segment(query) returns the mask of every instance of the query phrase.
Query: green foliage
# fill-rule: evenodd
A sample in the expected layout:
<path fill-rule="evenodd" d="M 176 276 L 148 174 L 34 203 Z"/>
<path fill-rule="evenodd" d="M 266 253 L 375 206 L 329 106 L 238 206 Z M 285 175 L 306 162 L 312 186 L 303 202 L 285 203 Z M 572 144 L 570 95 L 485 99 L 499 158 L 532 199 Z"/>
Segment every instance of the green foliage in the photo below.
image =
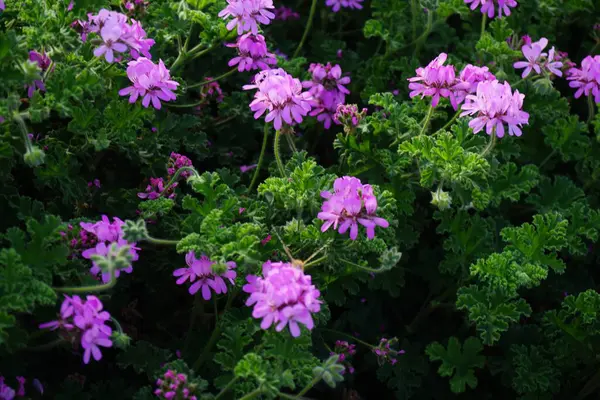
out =
<path fill-rule="evenodd" d="M 446 348 L 437 342 L 430 344 L 426 349 L 426 353 L 432 361 L 439 361 L 443 362 L 438 371 L 439 374 L 444 377 L 450 377 L 450 386 L 453 393 L 461 393 L 465 391 L 467 385 L 471 388 L 477 387 L 477 379 L 475 376 L 475 369 L 484 367 L 485 357 L 479 354 L 484 349 L 479 339 L 471 337 L 466 340 L 462 346 L 456 337 L 451 337 Z"/>

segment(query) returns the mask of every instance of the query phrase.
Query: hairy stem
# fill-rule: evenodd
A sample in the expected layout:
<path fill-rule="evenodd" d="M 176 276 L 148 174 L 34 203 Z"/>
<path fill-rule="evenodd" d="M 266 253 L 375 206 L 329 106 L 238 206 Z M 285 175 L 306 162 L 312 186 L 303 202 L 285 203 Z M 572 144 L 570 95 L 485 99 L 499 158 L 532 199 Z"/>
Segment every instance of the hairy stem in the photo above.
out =
<path fill-rule="evenodd" d="M 318 0 L 312 0 L 311 6 L 307 23 L 302 37 L 300 42 L 298 46 L 293 54 L 292 58 L 296 58 L 299 54 L 306 40 L 311 29 L 316 9 L 317 1 Z"/>
<path fill-rule="evenodd" d="M 237 67 L 233 68 L 227 72 L 215 78 L 206 81 L 198 82 L 198 83 L 187 86 L 186 89 L 190 89 L 203 86 L 217 81 L 230 75 L 231 75 L 237 71 Z"/>
<path fill-rule="evenodd" d="M 428 127 L 431 117 L 433 113 L 434 108 L 435 107 L 431 106 L 430 107 L 423 123 L 422 129 L 421 130 L 419 134 L 420 135 L 424 134 Z"/>
<path fill-rule="evenodd" d="M 482 39 L 486 29 L 487 15 L 488 14 L 483 14 L 482 18 L 481 27 L 480 40 Z"/>
<path fill-rule="evenodd" d="M 496 141 L 496 131 L 495 128 L 490 136 L 490 139 L 487 146 L 484 149 L 480 154 L 483 158 L 484 157 L 495 147 Z"/>
<path fill-rule="evenodd" d="M 352 335 L 336 330 L 327 328 L 326 328 L 316 328 L 321 331 L 333 333 L 335 334 L 344 336 L 353 340 L 360 344 L 361 344 L 371 349 L 375 348 L 376 346 L 361 340 Z"/>
<path fill-rule="evenodd" d="M 236 383 L 239 378 L 240 377 L 235 377 L 227 383 L 227 384 L 218 394 L 214 399 L 214 400 L 218 400 L 219 399 Z"/>
<path fill-rule="evenodd" d="M 261 150 L 255 171 L 249 187 L 248 192 L 252 192 L 253 189 L 258 180 L 259 175 L 261 167 L 263 162 L 268 140 L 269 128 L 268 122 L 264 125 L 263 136 L 263 140 Z"/>
<path fill-rule="evenodd" d="M 595 106 L 593 96 L 591 93 L 588 96 L 587 102 L 588 104 L 588 117 L 587 124 L 590 124 L 591 122 L 594 118 L 595 114 Z"/>
<path fill-rule="evenodd" d="M 163 196 L 172 185 L 176 182 L 179 177 L 183 172 L 188 171 L 192 172 L 195 176 L 199 176 L 199 175 L 195 168 L 187 166 L 185 166 L 178 169 L 160 194 L 159 196 Z"/>
<path fill-rule="evenodd" d="M 461 112 L 460 108 L 454 115 L 438 132 L 444 130 L 445 130 L 452 125 L 452 124 L 459 116 Z"/>
<path fill-rule="evenodd" d="M 263 393 L 262 389 L 259 388 L 255 390 L 239 399 L 240 400 L 249 400 L 254 398 L 258 396 Z"/>
<path fill-rule="evenodd" d="M 52 289 L 58 292 L 86 293 L 89 292 L 98 292 L 108 290 L 114 287 L 116 284 L 115 268 L 111 268 L 110 273 L 110 278 L 109 282 L 103 284 L 97 285 L 86 286 L 78 287 L 53 287 Z"/>
<path fill-rule="evenodd" d="M 322 375 L 318 375 L 320 376 L 315 377 L 295 396 L 295 398 L 299 398 L 299 397 L 304 395 L 322 379 Z"/>
<path fill-rule="evenodd" d="M 281 131 L 277 130 L 275 135 L 274 144 L 274 153 L 278 169 L 282 177 L 285 178 L 286 176 L 280 153 L 280 145 Z"/>
<path fill-rule="evenodd" d="M 147 241 L 154 244 L 161 245 L 177 245 L 179 242 L 179 240 L 174 240 L 162 239 L 154 238 L 148 235 L 147 235 L 145 239 Z"/>

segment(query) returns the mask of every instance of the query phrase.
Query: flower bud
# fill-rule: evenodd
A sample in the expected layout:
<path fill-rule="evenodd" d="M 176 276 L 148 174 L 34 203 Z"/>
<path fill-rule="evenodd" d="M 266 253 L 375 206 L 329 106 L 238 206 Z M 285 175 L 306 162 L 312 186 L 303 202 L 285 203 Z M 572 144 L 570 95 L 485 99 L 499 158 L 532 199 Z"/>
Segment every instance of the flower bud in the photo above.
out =
<path fill-rule="evenodd" d="M 444 191 L 439 187 L 438 190 L 434 192 L 431 192 L 432 196 L 431 204 L 435 205 L 438 209 L 442 211 L 450 208 L 452 201 L 452 199 L 449 193 Z"/>
<path fill-rule="evenodd" d="M 131 338 L 126 334 L 122 332 L 117 331 L 113 331 L 111 339 L 112 339 L 116 347 L 120 348 L 121 349 L 126 349 L 130 344 Z"/>
<path fill-rule="evenodd" d="M 43 150 L 36 146 L 32 146 L 24 155 L 24 160 L 29 166 L 34 167 L 38 166 L 44 163 L 45 158 L 45 154 Z"/>
<path fill-rule="evenodd" d="M 145 240 L 148 236 L 148 234 L 145 221 L 142 218 L 137 221 L 126 220 L 122 228 L 123 234 L 123 238 L 129 242 L 137 242 Z"/>
<path fill-rule="evenodd" d="M 228 266 L 222 263 L 214 263 L 216 264 L 212 264 L 211 269 L 212 273 L 216 275 L 220 275 L 228 271 L 229 270 Z"/>

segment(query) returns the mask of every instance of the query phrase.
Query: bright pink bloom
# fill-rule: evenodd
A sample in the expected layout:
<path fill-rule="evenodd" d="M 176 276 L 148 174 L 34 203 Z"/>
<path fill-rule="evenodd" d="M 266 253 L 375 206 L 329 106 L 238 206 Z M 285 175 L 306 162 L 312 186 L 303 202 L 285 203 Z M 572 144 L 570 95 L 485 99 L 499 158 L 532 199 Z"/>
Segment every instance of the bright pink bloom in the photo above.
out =
<path fill-rule="evenodd" d="M 234 17 L 226 26 L 229 31 L 237 26 L 237 33 L 240 35 L 250 30 L 254 35 L 258 35 L 258 22 L 267 26 L 274 17 L 275 19 L 275 14 L 269 10 L 274 9 L 273 0 L 227 0 L 228 5 L 223 10 L 219 12 L 218 16 L 224 19 L 230 17 Z"/>
<path fill-rule="evenodd" d="M 570 87 L 577 89 L 574 96 L 575 98 L 579 98 L 583 94 L 587 96 L 591 94 L 594 96 L 596 103 L 600 103 L 600 55 L 588 56 L 581 61 L 581 68 L 571 68 L 567 73 Z"/>
<path fill-rule="evenodd" d="M 169 176 L 173 176 L 180 168 L 185 167 L 192 167 L 192 161 L 187 157 L 178 153 L 172 152 L 168 161 L 168 165 L 167 170 Z M 186 179 L 191 176 L 192 172 L 185 170 L 180 175 L 181 178 Z"/>
<path fill-rule="evenodd" d="M 311 116 L 317 116 L 317 120 L 323 122 L 325 129 L 329 129 L 334 118 L 338 106 L 345 103 L 345 95 L 351 92 L 344 86 L 352 82 L 349 76 L 342 77 L 342 71 L 339 65 L 332 66 L 329 62 L 327 65 L 310 63 L 309 71 L 312 75 L 312 80 L 302 82 L 303 88 L 308 88 L 313 97 L 317 102 L 317 104 L 310 113 Z"/>
<path fill-rule="evenodd" d="M 140 192 L 136 195 L 142 199 L 154 200 L 160 197 L 163 192 L 165 187 L 165 183 L 163 178 L 158 178 L 150 177 L 150 184 L 146 187 L 145 192 Z M 165 194 L 167 198 L 172 199 L 176 196 L 174 189 L 178 186 L 178 182 L 174 182 L 168 189 Z"/>
<path fill-rule="evenodd" d="M 34 51 L 29 51 L 29 60 L 37 65 L 40 69 L 42 74 L 46 72 L 51 66 L 52 62 L 48 55 L 44 51 L 41 53 Z M 40 76 L 40 79 L 35 79 L 29 84 L 24 86 L 28 89 L 27 93 L 29 98 L 32 98 L 36 90 L 38 89 L 42 92 L 46 91 L 42 76 Z"/>
<path fill-rule="evenodd" d="M 246 302 L 247 307 L 254 305 L 252 316 L 261 320 L 261 329 L 267 329 L 275 323 L 276 329 L 280 333 L 287 325 L 293 337 L 299 337 L 301 332 L 298 324 L 302 324 L 311 331 L 315 325 L 311 314 L 320 311 L 320 293 L 312 283 L 310 275 L 306 275 L 302 270 L 288 263 L 266 261 L 262 266 L 263 278 L 249 274 L 246 278 L 248 283 L 243 286 L 243 291 L 251 295 Z"/>
<path fill-rule="evenodd" d="M 362 9 L 363 7 L 361 3 L 365 0 L 326 0 L 326 5 L 330 7 L 332 7 L 331 8 L 333 12 L 338 12 L 341 8 L 358 9 Z"/>
<path fill-rule="evenodd" d="M 387 220 L 376 216 L 377 204 L 377 200 L 373 192 L 373 188 L 367 184 L 363 185 L 359 179 L 353 177 L 345 176 L 334 181 L 334 192 L 325 191 L 321 192 L 321 197 L 327 200 L 322 204 L 321 212 L 318 213 L 317 217 L 325 222 L 321 227 L 322 232 L 327 231 L 331 226 L 341 234 L 343 234 L 350 229 L 350 240 L 356 240 L 358 233 L 358 224 L 366 227 L 367 239 L 373 239 L 375 235 L 375 227 L 379 226 L 386 229 L 389 225 Z"/>
<path fill-rule="evenodd" d="M 225 263 L 226 270 L 220 274 L 213 271 L 213 265 L 217 263 L 210 260 L 207 256 L 203 255 L 200 259 L 196 258 L 194 252 L 191 251 L 185 256 L 188 267 L 178 269 L 173 272 L 173 276 L 179 277 L 176 282 L 179 286 L 187 281 L 193 284 L 189 288 L 189 293 L 193 295 L 201 289 L 203 299 L 211 300 L 211 289 L 217 294 L 222 294 L 227 293 L 227 286 L 224 278 L 229 280 L 230 284 L 234 285 L 234 280 L 238 274 L 232 270 L 237 267 L 236 263 L 232 261 Z"/>
<path fill-rule="evenodd" d="M 497 13 L 499 18 L 503 17 L 503 14 L 507 16 L 511 14 L 510 8 L 515 8 L 518 4 L 516 0 L 463 0 L 467 5 L 470 4 L 471 10 L 474 10 L 481 5 L 481 13 L 486 14 L 489 18 L 493 18 L 496 13 L 496 5 L 498 10 Z"/>
<path fill-rule="evenodd" d="M 488 67 L 480 67 L 467 64 L 460 73 L 455 85 L 452 87 L 455 95 L 457 104 L 461 104 L 464 100 L 467 94 L 471 94 L 475 93 L 480 82 L 485 81 L 494 80 L 497 78 L 489 71 Z"/>
<path fill-rule="evenodd" d="M 462 111 L 461 116 L 470 115 L 475 115 L 475 118 L 468 123 L 476 134 L 485 127 L 488 135 L 495 134 L 498 138 L 502 138 L 505 133 L 504 123 L 508 124 L 508 131 L 509 135 L 521 136 L 522 132 L 520 128 L 523 124 L 528 124 L 529 116 L 527 112 L 522 111 L 524 95 L 517 90 L 513 94 L 509 82 L 500 83 L 496 80 L 482 82 L 478 85 L 476 94 L 466 96 L 466 102 L 462 106 Z"/>
<path fill-rule="evenodd" d="M 447 58 L 447 53 L 442 53 L 433 60 L 424 68 L 421 67 L 416 69 L 417 76 L 409 79 L 410 99 L 420 94 L 422 99 L 424 96 L 432 97 L 431 106 L 435 107 L 438 105 L 440 97 L 450 98 L 449 99 L 453 108 L 457 111 L 458 105 L 458 100 L 454 88 L 456 83 L 455 69 L 453 65 L 443 66 Z"/>
<path fill-rule="evenodd" d="M 537 74 L 542 74 L 542 69 L 546 69 L 551 72 L 556 71 L 555 67 L 562 67 L 562 62 L 554 61 L 554 46 L 551 50 L 552 59 L 548 62 L 545 58 L 550 58 L 547 53 L 543 52 L 548 43 L 547 38 L 542 38 L 538 41 L 530 44 L 525 44 L 522 48 L 522 52 L 527 61 L 523 61 L 515 62 L 512 66 L 516 69 L 520 69 L 524 68 L 522 75 L 523 80 L 534 70 Z M 558 76 L 562 76 L 562 72 L 558 71 Z"/>
<path fill-rule="evenodd" d="M 5 5 L 4 0 L 0 0 L 0 11 L 4 11 L 5 9 Z"/>
<path fill-rule="evenodd" d="M 0 377 L 0 399 L 3 400 L 13 400 L 15 396 L 16 391 L 4 383 L 5 378 L 1 376 Z M 4 5 L 1 0 L 0 1 L 0 10 L 1 10 L 5 9 L 3 7 Z"/>
<path fill-rule="evenodd" d="M 267 111 L 266 122 L 274 121 L 274 128 L 280 130 L 284 122 L 289 125 L 302 122 L 304 116 L 308 114 L 315 103 L 311 94 L 308 92 L 302 92 L 302 84 L 299 79 L 294 78 L 282 69 L 278 68 L 259 72 L 254 79 L 254 84 L 242 86 L 244 90 L 254 89 L 258 89 L 253 100 L 250 104 L 250 108 L 254 112 L 254 118 L 257 119 Z"/>
<path fill-rule="evenodd" d="M 277 64 L 277 60 L 274 54 L 268 52 L 266 42 L 264 36 L 259 34 L 254 36 L 251 32 L 240 36 L 239 35 L 236 43 L 226 45 L 229 47 L 233 47 L 238 49 L 239 55 L 230 60 L 228 64 L 230 66 L 238 65 L 238 71 L 241 72 L 259 69 L 263 70 L 270 69 L 270 65 L 274 65 Z"/>
<path fill-rule="evenodd" d="M 171 80 L 169 71 L 165 66 L 162 60 L 159 60 L 159 64 L 157 65 L 147 58 L 141 57 L 136 60 L 128 62 L 127 75 L 133 85 L 119 91 L 119 95 L 123 96 L 130 95 L 129 102 L 134 103 L 139 97 L 143 97 L 142 104 L 146 109 L 152 101 L 153 108 L 161 109 L 161 101 L 167 101 L 176 100 L 176 95 L 172 92 L 179 86 L 178 82 Z"/>

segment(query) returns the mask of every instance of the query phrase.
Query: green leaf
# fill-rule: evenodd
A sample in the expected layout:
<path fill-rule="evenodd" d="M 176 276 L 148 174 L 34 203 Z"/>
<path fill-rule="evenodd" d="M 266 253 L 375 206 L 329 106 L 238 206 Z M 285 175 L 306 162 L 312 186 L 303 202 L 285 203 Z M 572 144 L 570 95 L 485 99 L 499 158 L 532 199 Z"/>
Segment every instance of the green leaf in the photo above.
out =
<path fill-rule="evenodd" d="M 474 373 L 476 368 L 483 368 L 485 361 L 485 357 L 479 354 L 484 349 L 479 339 L 471 337 L 467 339 L 461 347 L 460 343 L 456 337 L 451 337 L 446 348 L 437 342 L 430 344 L 426 349 L 426 353 L 429 357 L 431 361 L 439 361 L 443 362 L 438 371 L 439 374 L 444 377 L 450 377 L 450 386 L 453 393 L 461 393 L 465 391 L 467 385 L 473 389 L 477 387 L 477 379 Z"/>
<path fill-rule="evenodd" d="M 125 368 L 132 367 L 137 374 L 145 373 L 148 377 L 148 379 L 152 379 L 163 363 L 167 362 L 173 355 L 170 350 L 160 348 L 146 341 L 137 341 L 125 350 L 117 355 L 117 365 L 121 368 Z"/>

